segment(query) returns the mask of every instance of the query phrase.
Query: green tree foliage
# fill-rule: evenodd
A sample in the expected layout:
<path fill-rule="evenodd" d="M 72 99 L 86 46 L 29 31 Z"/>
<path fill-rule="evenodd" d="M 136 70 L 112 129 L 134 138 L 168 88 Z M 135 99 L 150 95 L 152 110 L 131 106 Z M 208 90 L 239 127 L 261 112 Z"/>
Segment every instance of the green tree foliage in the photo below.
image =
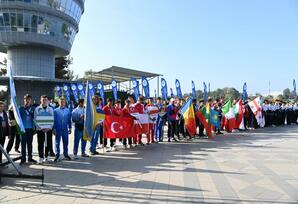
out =
<path fill-rule="evenodd" d="M 1 63 L 0 61 L 0 76 L 5 76 L 7 73 L 7 60 L 5 57 Z"/>
<path fill-rule="evenodd" d="M 75 72 L 69 68 L 69 65 L 71 65 L 73 61 L 73 58 L 69 56 L 64 56 L 66 57 L 59 57 L 55 59 L 55 78 L 60 79 L 64 79 L 70 81 L 75 80 L 79 77 L 73 73 Z"/>

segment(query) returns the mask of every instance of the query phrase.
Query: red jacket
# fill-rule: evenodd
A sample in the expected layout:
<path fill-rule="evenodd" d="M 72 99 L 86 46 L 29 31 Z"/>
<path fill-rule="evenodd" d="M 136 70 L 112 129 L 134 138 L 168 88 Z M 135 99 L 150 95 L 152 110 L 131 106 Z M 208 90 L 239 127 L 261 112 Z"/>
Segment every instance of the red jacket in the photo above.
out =
<path fill-rule="evenodd" d="M 113 115 L 114 114 L 113 111 L 114 108 L 113 107 L 111 108 L 107 105 L 103 107 L 103 111 L 105 114 L 106 115 Z"/>

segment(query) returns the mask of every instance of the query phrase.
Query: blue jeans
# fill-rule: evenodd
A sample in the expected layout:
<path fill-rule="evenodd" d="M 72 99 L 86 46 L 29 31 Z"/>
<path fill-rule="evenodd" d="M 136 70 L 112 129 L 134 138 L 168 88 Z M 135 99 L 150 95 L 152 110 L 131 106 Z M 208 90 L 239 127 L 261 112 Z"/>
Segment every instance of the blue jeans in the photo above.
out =
<path fill-rule="evenodd" d="M 68 156 L 68 130 L 64 130 L 62 131 L 56 132 L 56 141 L 55 139 L 56 145 L 56 157 L 58 158 L 60 155 L 60 142 L 62 137 L 63 147 L 63 154 L 64 156 Z"/>
<path fill-rule="evenodd" d="M 80 141 L 81 141 L 81 153 L 82 155 L 85 154 L 86 144 L 86 140 L 83 139 L 83 130 L 78 130 L 78 128 L 75 128 L 74 137 L 74 146 L 73 151 L 74 155 L 77 155 L 78 151 L 78 149 Z"/>
<path fill-rule="evenodd" d="M 94 152 L 96 151 L 96 147 L 98 142 L 100 132 L 100 128 L 99 127 L 94 131 L 93 135 L 90 145 L 90 152 Z"/>
<path fill-rule="evenodd" d="M 162 118 L 158 116 L 155 128 L 155 141 L 158 141 L 163 139 L 163 122 Z"/>
<path fill-rule="evenodd" d="M 22 157 L 21 159 L 22 161 L 26 161 L 26 147 L 28 150 L 28 160 L 32 159 L 32 150 L 33 134 L 33 129 L 25 129 L 25 133 L 21 136 L 21 153 Z"/>

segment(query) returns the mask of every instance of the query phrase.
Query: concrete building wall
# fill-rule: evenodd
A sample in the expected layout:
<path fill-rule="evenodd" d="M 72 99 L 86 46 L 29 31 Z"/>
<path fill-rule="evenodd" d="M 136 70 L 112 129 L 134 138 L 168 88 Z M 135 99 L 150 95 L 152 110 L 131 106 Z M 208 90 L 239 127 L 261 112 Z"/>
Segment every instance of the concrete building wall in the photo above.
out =
<path fill-rule="evenodd" d="M 53 49 L 43 48 L 39 47 L 27 46 L 25 47 L 12 47 L 8 49 L 8 67 L 13 67 L 12 71 L 14 76 L 29 76 L 42 77 L 51 79 L 55 79 L 55 71 L 54 67 L 55 65 L 54 54 L 55 54 Z"/>

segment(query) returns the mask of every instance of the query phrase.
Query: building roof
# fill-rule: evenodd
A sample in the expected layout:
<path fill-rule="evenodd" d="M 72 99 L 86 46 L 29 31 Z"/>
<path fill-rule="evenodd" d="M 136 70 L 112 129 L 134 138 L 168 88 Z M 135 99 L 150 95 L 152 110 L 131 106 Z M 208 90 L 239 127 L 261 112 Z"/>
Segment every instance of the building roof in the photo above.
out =
<path fill-rule="evenodd" d="M 123 83 L 121 82 L 131 81 L 131 78 L 141 79 L 143 77 L 152 78 L 157 77 L 162 75 L 154 73 L 147 72 L 131 69 L 116 66 L 112 66 L 112 67 L 104 69 L 98 72 L 91 72 L 84 76 L 84 80 L 99 81 L 101 81 L 104 85 L 109 84 L 111 83 L 112 79 L 115 79 L 117 83 Z"/>
<path fill-rule="evenodd" d="M 30 76 L 14 76 L 14 80 L 25 81 L 35 81 L 46 82 L 57 83 L 61 83 L 65 82 L 65 80 L 59 79 L 52 79 L 40 77 Z M 9 76 L 0 76 L 0 85 L 5 85 L 9 83 Z"/>

